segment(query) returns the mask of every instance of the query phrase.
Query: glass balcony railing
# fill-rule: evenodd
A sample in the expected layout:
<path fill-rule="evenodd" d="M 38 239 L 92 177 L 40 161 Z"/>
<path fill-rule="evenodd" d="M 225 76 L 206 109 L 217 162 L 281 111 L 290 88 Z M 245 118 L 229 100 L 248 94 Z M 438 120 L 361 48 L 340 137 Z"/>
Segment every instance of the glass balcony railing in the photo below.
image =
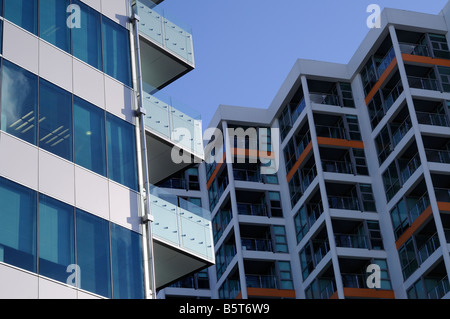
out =
<path fill-rule="evenodd" d="M 330 196 L 328 199 L 330 208 L 335 209 L 356 210 L 361 210 L 360 207 L 358 199 L 353 197 L 334 196 Z"/>
<path fill-rule="evenodd" d="M 156 238 L 176 246 L 183 250 L 196 254 L 208 260 L 213 260 L 214 253 L 212 243 L 212 234 L 211 217 L 210 212 L 204 209 L 163 190 L 155 186 L 151 186 L 150 191 L 150 208 L 154 218 L 153 229 L 153 236 Z"/>
<path fill-rule="evenodd" d="M 399 43 L 401 52 L 406 54 L 431 57 L 431 55 L 427 45 L 418 44 L 406 43 Z"/>
<path fill-rule="evenodd" d="M 431 255 L 440 245 L 439 239 L 437 233 L 436 233 L 430 237 L 418 250 L 419 263 L 421 264 L 425 262 Z"/>
<path fill-rule="evenodd" d="M 351 163 L 346 161 L 323 160 L 322 160 L 322 165 L 325 172 L 339 173 L 346 174 L 353 174 L 353 168 Z"/>
<path fill-rule="evenodd" d="M 421 164 L 420 160 L 420 156 L 417 152 L 416 154 L 405 166 L 401 168 L 400 175 L 402 179 L 402 184 L 405 184 L 406 182 L 411 176 L 418 168 Z"/>
<path fill-rule="evenodd" d="M 322 137 L 333 138 L 342 139 L 347 139 L 346 134 L 346 132 L 344 128 L 336 126 L 316 125 L 317 136 Z"/>
<path fill-rule="evenodd" d="M 233 171 L 233 175 L 235 180 L 240 181 L 256 182 L 260 182 L 262 181 L 262 177 L 259 170 L 252 170 L 238 169 L 234 168 Z"/>
<path fill-rule="evenodd" d="M 383 93 L 384 97 L 384 103 L 383 107 L 384 113 L 385 115 L 387 112 L 392 106 L 398 98 L 403 92 L 403 85 L 401 81 L 401 80 L 386 94 Z M 378 113 L 377 116 L 381 116 Z"/>
<path fill-rule="evenodd" d="M 447 115 L 443 114 L 434 113 L 420 112 L 416 112 L 419 124 L 431 125 L 436 126 L 440 126 L 449 127 L 449 121 Z"/>
<path fill-rule="evenodd" d="M 367 249 L 368 248 L 366 236 L 355 234 L 335 234 L 336 246 L 339 247 L 352 248 L 356 248 Z"/>
<path fill-rule="evenodd" d="M 168 96 L 157 90 L 146 87 L 143 93 L 143 105 L 146 112 L 145 121 L 145 125 L 147 129 L 169 140 L 176 145 L 189 151 L 201 158 L 204 158 L 202 131 L 202 124 L 201 115 L 197 112 L 187 107 Z M 152 94 L 146 93 L 151 91 Z"/>
<path fill-rule="evenodd" d="M 237 203 L 238 213 L 239 214 L 243 215 L 260 216 L 268 216 L 268 213 L 265 205 L 261 204 L 241 203 Z"/>
<path fill-rule="evenodd" d="M 436 79 L 430 78 L 417 77 L 413 76 L 408 76 L 408 81 L 411 88 L 421 89 L 428 90 L 440 91 L 440 87 L 438 82 Z"/>
<path fill-rule="evenodd" d="M 314 256 L 315 265 L 317 266 L 320 262 L 326 255 L 330 249 L 329 246 L 328 240 L 326 239 L 320 243 L 320 245 L 314 251 L 313 258 Z"/>
<path fill-rule="evenodd" d="M 408 215 L 410 220 L 409 223 L 411 225 L 425 210 L 430 204 L 428 193 L 425 193 L 422 197 L 418 199 L 412 207 L 408 209 Z M 410 201 L 413 199 L 409 198 L 408 200 Z"/>
<path fill-rule="evenodd" d="M 429 162 L 435 162 L 439 163 L 450 164 L 450 150 L 441 150 L 425 149 L 426 154 Z"/>
<path fill-rule="evenodd" d="M 245 274 L 247 287 L 252 288 L 263 288 L 274 289 L 278 289 L 277 278 L 276 276 L 270 275 L 246 275 Z"/>
<path fill-rule="evenodd" d="M 319 104 L 324 104 L 331 105 L 340 106 L 341 102 L 340 104 L 339 96 L 334 94 L 324 93 L 310 93 L 310 96 L 311 102 Z"/>
<path fill-rule="evenodd" d="M 395 51 L 393 47 L 392 47 L 383 59 L 379 66 L 377 68 L 377 72 L 379 78 L 384 72 L 395 57 Z"/>
<path fill-rule="evenodd" d="M 450 290 L 450 284 L 448 278 L 448 276 L 446 276 L 438 282 L 432 289 L 428 290 L 427 295 L 428 299 L 440 299 L 447 294 Z"/>
<path fill-rule="evenodd" d="M 406 135 L 412 126 L 411 121 L 409 116 L 399 125 L 398 125 L 396 129 L 392 135 L 393 147 L 397 146 L 405 135 Z M 394 124 L 391 124 L 391 125 L 394 130 Z"/>
<path fill-rule="evenodd" d="M 450 202 L 450 189 L 442 188 L 435 188 L 435 193 L 437 200 L 437 201 L 442 202 Z"/>
<path fill-rule="evenodd" d="M 246 250 L 257 251 L 273 251 L 272 246 L 272 241 L 268 239 L 252 238 L 241 238 L 242 247 L 246 249 Z"/>
<path fill-rule="evenodd" d="M 193 65 L 194 61 L 192 33 L 190 27 L 182 26 L 180 22 L 174 23 L 175 19 L 171 17 L 163 10 L 155 6 L 153 2 L 149 0 L 136 0 L 135 7 L 135 11 L 140 19 L 139 30 L 142 35 L 189 63 Z"/>

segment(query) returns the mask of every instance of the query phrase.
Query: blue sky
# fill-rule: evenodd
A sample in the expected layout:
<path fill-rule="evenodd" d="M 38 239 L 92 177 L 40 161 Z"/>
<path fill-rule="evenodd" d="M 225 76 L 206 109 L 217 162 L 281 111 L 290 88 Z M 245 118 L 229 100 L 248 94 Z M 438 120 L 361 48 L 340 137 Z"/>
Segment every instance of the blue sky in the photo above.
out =
<path fill-rule="evenodd" d="M 219 104 L 265 108 L 269 106 L 295 62 L 299 58 L 319 60 L 341 63 L 348 62 L 369 30 L 366 24 L 369 15 L 366 11 L 369 4 L 377 4 L 382 8 L 387 7 L 438 14 L 448 0 L 317 0 L 313 1 L 301 0 L 281 0 L 277 1 L 255 0 L 165 0 L 160 6 L 178 21 L 192 27 L 196 65 L 196 69 L 164 88 L 165 92 L 177 100 L 201 113 L 205 130 Z"/>

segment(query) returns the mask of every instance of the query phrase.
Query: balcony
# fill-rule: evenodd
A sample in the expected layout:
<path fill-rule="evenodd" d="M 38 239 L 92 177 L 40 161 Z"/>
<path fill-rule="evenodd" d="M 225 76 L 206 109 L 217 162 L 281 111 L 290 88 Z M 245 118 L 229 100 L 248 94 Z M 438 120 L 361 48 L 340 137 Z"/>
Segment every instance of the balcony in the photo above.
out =
<path fill-rule="evenodd" d="M 415 112 L 417 113 L 417 117 L 419 124 L 431 125 L 436 126 L 450 127 L 449 122 L 447 115 L 443 114 L 434 113 L 422 112 Z"/>
<path fill-rule="evenodd" d="M 150 169 L 149 173 L 150 183 L 155 184 L 181 170 L 185 169 L 194 162 L 201 162 L 204 157 L 203 150 L 202 123 L 200 114 L 177 102 L 170 97 L 165 95 L 155 89 L 151 94 L 143 92 L 143 106 L 146 113 L 144 122 L 146 131 L 149 167 L 162 167 L 165 169 L 153 170 Z M 192 160 L 187 163 L 172 158 L 172 149 L 176 146 L 178 149 L 183 150 L 183 155 L 188 157 Z"/>
<path fill-rule="evenodd" d="M 395 57 L 395 51 L 393 47 L 392 47 L 382 60 L 380 64 L 378 65 L 377 69 L 377 73 L 379 77 L 381 76 L 390 64 L 394 59 Z"/>
<path fill-rule="evenodd" d="M 183 200 L 172 194 L 165 192 L 162 189 L 152 186 L 150 195 L 151 211 L 154 218 L 153 229 L 156 281 L 157 287 L 163 287 L 190 273 L 211 265 L 214 263 L 214 250 L 212 244 L 212 229 L 210 216 L 209 212 L 193 204 Z M 185 266 L 179 267 L 180 263 Z"/>
<path fill-rule="evenodd" d="M 329 196 L 328 198 L 329 202 L 329 206 L 332 210 L 333 209 L 354 210 L 361 211 L 358 199 L 355 197 L 334 196 Z"/>
<path fill-rule="evenodd" d="M 450 164 L 450 150 L 440 150 L 430 149 L 426 148 L 425 151 L 429 162 L 433 162 L 446 164 Z"/>
<path fill-rule="evenodd" d="M 192 35 L 189 27 L 180 26 L 180 23 L 174 23 L 175 20 L 149 0 L 135 0 L 133 7 L 135 12 L 140 17 L 139 26 L 139 32 L 140 50 L 142 66 L 143 82 L 151 86 L 160 89 L 162 88 L 194 68 L 194 60 Z"/>
<path fill-rule="evenodd" d="M 437 80 L 432 78 L 418 77 L 408 76 L 408 78 L 409 84 L 411 88 L 422 89 L 427 90 L 440 91 L 439 84 Z"/>
<path fill-rule="evenodd" d="M 450 290 L 450 285 L 449 281 L 448 276 L 445 276 L 445 277 L 438 281 L 436 285 L 434 287 L 427 291 L 427 295 L 428 299 L 440 299 L 446 295 Z"/>
<path fill-rule="evenodd" d="M 336 246 L 338 247 L 351 248 L 368 249 L 368 246 L 366 236 L 355 234 L 335 234 Z"/>

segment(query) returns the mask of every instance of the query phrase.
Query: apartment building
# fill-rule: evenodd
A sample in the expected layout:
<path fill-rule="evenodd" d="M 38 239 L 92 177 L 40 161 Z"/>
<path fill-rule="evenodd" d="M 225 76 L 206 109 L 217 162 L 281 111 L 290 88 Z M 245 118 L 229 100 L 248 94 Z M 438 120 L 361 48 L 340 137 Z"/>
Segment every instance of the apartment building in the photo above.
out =
<path fill-rule="evenodd" d="M 177 104 L 160 90 L 195 67 L 192 33 L 161 11 L 155 2 L 147 0 L 2 0 L 0 4 L 1 47 L 0 152 L 0 298 L 134 298 L 155 298 L 157 290 L 189 274 L 214 264 L 211 217 L 209 211 L 202 209 L 187 199 L 177 198 L 154 185 L 193 164 L 173 161 L 171 154 L 174 149 L 198 163 L 203 160 L 202 123 L 199 114 Z"/>
<path fill-rule="evenodd" d="M 449 297 L 450 187 L 450 56 L 448 33 L 450 25 L 450 3 L 437 15 L 391 9 L 382 10 L 380 28 L 371 29 L 347 65 L 298 59 L 268 109 L 264 110 L 232 106 L 220 106 L 209 126 L 225 132 L 227 128 L 274 129 L 264 132 L 279 132 L 279 137 L 258 134 L 257 144 L 252 144 L 250 135 L 244 140 L 247 144 L 239 146 L 237 140 L 218 154 L 205 154 L 216 157 L 216 162 L 203 165 L 208 196 L 204 205 L 212 211 L 216 264 L 209 268 L 209 286 L 177 284 L 160 292 L 166 297 L 186 295 L 228 299 L 275 298 L 320 299 L 376 298 L 391 299 L 437 299 Z M 260 169 L 267 161 L 251 152 L 268 142 L 273 147 L 279 142 L 279 166 L 276 175 L 261 174 Z M 379 281 L 375 287 L 369 284 L 376 267 Z"/>

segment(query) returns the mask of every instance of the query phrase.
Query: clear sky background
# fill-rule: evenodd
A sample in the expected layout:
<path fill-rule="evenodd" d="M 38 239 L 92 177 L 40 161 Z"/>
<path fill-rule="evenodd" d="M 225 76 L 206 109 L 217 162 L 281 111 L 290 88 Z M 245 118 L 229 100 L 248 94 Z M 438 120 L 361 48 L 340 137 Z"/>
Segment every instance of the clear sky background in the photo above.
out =
<path fill-rule="evenodd" d="M 271 103 L 297 58 L 320 60 L 339 63 L 348 63 L 369 30 L 366 24 L 369 15 L 366 11 L 368 4 L 377 4 L 382 8 L 387 7 L 436 14 L 445 6 L 448 0 L 280 0 L 276 1 L 258 0 L 166 0 L 159 6 L 174 17 L 173 22 L 180 21 L 180 25 L 188 25 L 192 27 L 196 65 L 196 69 L 171 84 L 162 90 L 177 100 L 201 113 L 203 121 L 203 128 L 206 128 L 220 104 L 267 108 Z"/>

